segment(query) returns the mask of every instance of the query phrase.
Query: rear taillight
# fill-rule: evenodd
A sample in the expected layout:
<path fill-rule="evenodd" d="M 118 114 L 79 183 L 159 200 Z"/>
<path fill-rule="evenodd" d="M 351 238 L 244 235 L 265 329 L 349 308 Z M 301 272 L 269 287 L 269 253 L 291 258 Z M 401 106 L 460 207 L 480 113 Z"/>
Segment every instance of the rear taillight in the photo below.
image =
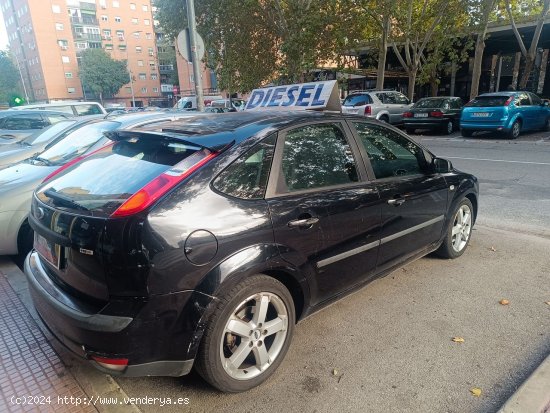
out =
<path fill-rule="evenodd" d="M 430 117 L 441 118 L 442 118 L 444 114 L 440 111 L 431 111 L 429 114 Z"/>
<path fill-rule="evenodd" d="M 115 371 L 121 371 L 125 370 L 128 364 L 128 359 L 124 358 L 108 358 L 96 356 L 91 356 L 92 361 L 93 360 L 101 366 L 107 369 Z"/>
<path fill-rule="evenodd" d="M 98 152 L 99 151 L 111 146 L 115 143 L 113 142 L 110 143 L 88 154 L 82 155 L 68 162 L 59 168 L 55 170 L 48 175 L 46 177 L 42 182 L 43 183 L 47 182 L 55 176 L 57 175 L 71 166 L 88 157 Z"/>
<path fill-rule="evenodd" d="M 111 215 L 111 217 L 122 217 L 132 215 L 142 211 L 151 205 L 170 190 L 204 165 L 219 153 L 213 152 L 197 160 L 196 158 L 204 155 L 204 152 L 199 151 L 183 160 L 148 183 L 142 188 L 130 197 L 116 210 Z"/>
<path fill-rule="evenodd" d="M 364 113 L 365 117 L 367 115 L 371 115 L 372 112 L 371 107 L 372 106 L 367 105 L 366 107 L 365 105 Z"/>
<path fill-rule="evenodd" d="M 402 116 L 405 118 L 411 118 L 413 117 L 413 113 L 411 112 L 404 112 Z"/>

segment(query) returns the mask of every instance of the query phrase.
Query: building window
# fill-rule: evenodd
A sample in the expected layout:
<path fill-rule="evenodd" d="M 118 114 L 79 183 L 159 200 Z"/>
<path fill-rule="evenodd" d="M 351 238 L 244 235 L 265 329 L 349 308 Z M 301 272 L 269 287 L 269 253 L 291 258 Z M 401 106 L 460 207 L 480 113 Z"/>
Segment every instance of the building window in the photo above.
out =
<path fill-rule="evenodd" d="M 154 93 L 158 93 L 159 92 L 158 87 L 153 87 L 152 90 Z"/>
<path fill-rule="evenodd" d="M 119 50 L 126 50 L 126 45 L 122 44 L 124 45 L 120 45 L 118 46 Z"/>
<path fill-rule="evenodd" d="M 101 15 L 101 19 L 103 22 L 107 22 L 108 20 L 108 16 L 106 15 Z"/>
<path fill-rule="evenodd" d="M 138 31 L 134 31 L 136 32 L 133 32 L 133 37 L 137 39 L 141 38 L 140 37 L 140 33 L 142 32 Z"/>
<path fill-rule="evenodd" d="M 136 18 L 132 18 L 131 20 L 132 24 L 137 25 L 139 22 L 140 21 Z"/>
<path fill-rule="evenodd" d="M 158 76 L 156 73 L 151 73 L 151 80 L 157 80 Z"/>
<path fill-rule="evenodd" d="M 64 29 L 64 25 L 61 23 L 57 23 L 55 24 L 56 30 L 60 31 L 63 31 Z"/>
<path fill-rule="evenodd" d="M 115 16 L 115 22 L 120 23 L 121 21 L 121 17 L 117 16 Z"/>
<path fill-rule="evenodd" d="M 106 40 L 111 40 L 111 30 L 107 29 L 104 29 L 102 33 L 103 33 L 103 39 Z"/>
<path fill-rule="evenodd" d="M 61 9 L 59 5 L 52 5 L 52 12 L 56 14 L 60 14 L 61 13 Z"/>
<path fill-rule="evenodd" d="M 138 60 L 137 62 L 137 66 L 142 67 L 144 66 L 144 64 L 143 60 Z"/>
<path fill-rule="evenodd" d="M 156 67 L 155 66 L 155 61 L 151 61 L 153 60 L 149 61 L 149 66 L 152 68 Z"/>
<path fill-rule="evenodd" d="M 74 77 L 73 76 L 72 72 L 65 72 L 65 77 L 70 79 Z"/>
<path fill-rule="evenodd" d="M 70 60 L 68 56 L 62 56 L 62 62 L 65 63 L 70 63 Z"/>
<path fill-rule="evenodd" d="M 108 50 L 113 50 L 113 44 L 105 44 L 105 49 Z"/>
<path fill-rule="evenodd" d="M 139 79 L 142 80 L 146 80 L 146 73 L 139 73 Z"/>
<path fill-rule="evenodd" d="M 132 10 L 136 10 L 136 4 L 134 3 L 130 3 L 130 9 Z"/>
<path fill-rule="evenodd" d="M 116 33 L 119 41 L 124 41 L 124 31 L 122 30 L 117 30 Z"/>
<path fill-rule="evenodd" d="M 148 55 L 150 56 L 154 56 L 154 52 L 153 48 L 149 47 L 148 50 Z"/>
<path fill-rule="evenodd" d="M 144 12 L 148 12 L 149 11 L 148 9 L 148 5 L 142 5 L 142 9 Z"/>
<path fill-rule="evenodd" d="M 112 3 L 112 6 L 115 8 L 119 8 L 120 6 L 119 1 L 114 0 Z"/>
<path fill-rule="evenodd" d="M 151 40 L 152 38 L 152 33 L 146 33 L 146 39 Z"/>
<path fill-rule="evenodd" d="M 60 46 L 62 50 L 67 50 L 68 46 L 68 41 L 66 40 L 58 40 L 58 42 L 57 42 L 59 46 Z"/>
<path fill-rule="evenodd" d="M 150 25 L 150 20 L 148 19 L 144 19 L 144 24 L 148 26 Z"/>
<path fill-rule="evenodd" d="M 103 9 L 106 9 L 107 7 L 107 5 L 106 0 L 99 0 L 100 7 Z"/>
<path fill-rule="evenodd" d="M 142 47 L 140 46 L 136 46 L 135 49 L 136 53 L 142 53 Z"/>
<path fill-rule="evenodd" d="M 147 93 L 147 87 L 142 87 L 141 90 L 142 93 Z"/>
<path fill-rule="evenodd" d="M 70 94 L 75 93 L 76 89 L 74 87 L 70 87 L 68 88 L 67 89 L 68 93 Z"/>
<path fill-rule="evenodd" d="M 78 42 L 74 44 L 77 49 L 86 49 L 87 47 L 87 43 L 83 42 Z"/>

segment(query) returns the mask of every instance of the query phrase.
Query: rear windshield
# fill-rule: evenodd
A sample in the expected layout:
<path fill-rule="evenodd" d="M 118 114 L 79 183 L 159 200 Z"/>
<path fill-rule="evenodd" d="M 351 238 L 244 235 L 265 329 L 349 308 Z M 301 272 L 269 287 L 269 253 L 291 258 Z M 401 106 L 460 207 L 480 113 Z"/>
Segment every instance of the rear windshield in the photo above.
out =
<path fill-rule="evenodd" d="M 109 216 L 127 199 L 159 175 L 169 170 L 175 165 L 187 169 L 190 165 L 182 166 L 180 162 L 189 160 L 193 165 L 209 153 L 206 149 L 176 141 L 168 141 L 157 139 L 146 139 L 128 138 L 106 147 L 93 154 L 45 184 L 37 193 L 38 198 L 48 204 L 60 209 L 73 211 L 83 215 L 104 216 Z"/>
<path fill-rule="evenodd" d="M 41 162 L 49 166 L 58 166 L 63 165 L 69 161 L 85 153 L 90 147 L 103 138 L 103 132 L 110 131 L 118 128 L 122 124 L 112 121 L 101 121 L 88 124 L 74 130 L 61 140 L 40 154 L 34 159 L 38 162 Z"/>
<path fill-rule="evenodd" d="M 504 106 L 506 102 L 511 96 L 478 96 L 467 104 L 467 106 L 476 107 L 493 107 Z"/>
<path fill-rule="evenodd" d="M 351 107 L 360 106 L 368 104 L 372 102 L 369 95 L 363 94 L 356 94 L 354 95 L 349 95 L 344 101 L 342 105 L 345 106 Z"/>
<path fill-rule="evenodd" d="M 74 125 L 77 122 L 73 120 L 65 120 L 57 123 L 49 127 L 34 133 L 23 140 L 21 142 L 22 145 L 27 146 L 38 145 L 47 142 L 54 139 L 64 131 Z"/>
<path fill-rule="evenodd" d="M 443 104 L 445 101 L 445 99 L 422 99 L 417 102 L 414 106 L 416 108 L 441 108 Z"/>

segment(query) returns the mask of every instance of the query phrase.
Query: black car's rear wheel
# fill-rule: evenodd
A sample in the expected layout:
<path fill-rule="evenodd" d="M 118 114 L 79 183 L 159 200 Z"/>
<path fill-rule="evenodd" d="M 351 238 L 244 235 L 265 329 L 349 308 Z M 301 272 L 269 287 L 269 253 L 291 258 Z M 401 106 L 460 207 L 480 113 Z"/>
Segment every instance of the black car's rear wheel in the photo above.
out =
<path fill-rule="evenodd" d="M 282 361 L 290 345 L 294 329 L 295 313 L 292 296 L 283 284 L 273 278 L 260 274 L 245 279 L 219 298 L 219 301 L 210 319 L 201 344 L 195 366 L 202 377 L 213 386 L 224 392 L 239 392 L 248 390 L 262 383 L 275 371 Z"/>
<path fill-rule="evenodd" d="M 454 130 L 454 124 L 452 120 L 450 119 L 443 124 L 441 128 L 442 132 L 448 135 L 452 134 Z"/>
<path fill-rule="evenodd" d="M 437 251 L 437 254 L 445 258 L 457 258 L 463 254 L 469 242 L 474 221 L 472 204 L 470 200 L 465 197 L 459 204 L 454 213 L 451 221 L 444 239 L 440 247 Z"/>

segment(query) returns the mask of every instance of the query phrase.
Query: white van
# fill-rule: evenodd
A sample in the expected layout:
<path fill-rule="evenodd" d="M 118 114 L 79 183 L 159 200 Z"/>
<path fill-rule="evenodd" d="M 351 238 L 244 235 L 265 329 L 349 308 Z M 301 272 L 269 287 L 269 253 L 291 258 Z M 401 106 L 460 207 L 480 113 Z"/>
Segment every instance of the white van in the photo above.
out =
<path fill-rule="evenodd" d="M 197 109 L 197 100 L 196 96 L 188 96 L 180 98 L 174 106 L 175 109 L 186 109 L 188 110 Z M 221 95 L 204 95 L 203 98 L 205 106 L 208 106 L 212 101 L 222 99 Z"/>
<path fill-rule="evenodd" d="M 108 114 L 102 105 L 96 102 L 55 102 L 57 103 L 41 104 L 36 104 L 13 107 L 12 110 L 34 109 L 39 110 L 49 110 L 61 112 L 69 114 L 73 116 L 79 116 Z"/>

